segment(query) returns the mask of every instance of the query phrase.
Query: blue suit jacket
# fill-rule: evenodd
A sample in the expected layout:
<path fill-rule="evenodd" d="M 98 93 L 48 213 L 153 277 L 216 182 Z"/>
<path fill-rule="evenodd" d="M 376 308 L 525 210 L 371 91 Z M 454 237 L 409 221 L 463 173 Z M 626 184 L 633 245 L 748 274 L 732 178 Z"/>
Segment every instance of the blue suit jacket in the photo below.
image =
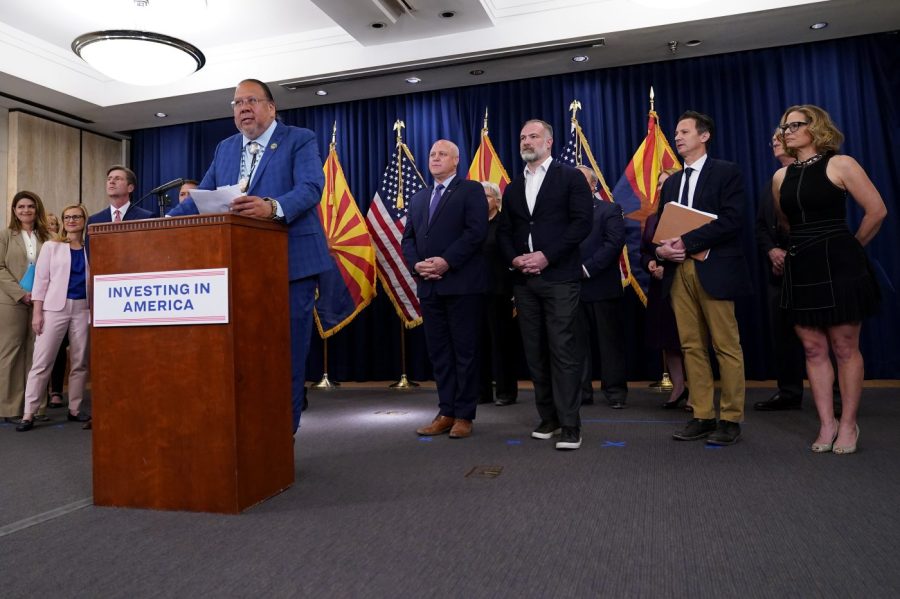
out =
<path fill-rule="evenodd" d="M 455 295 L 484 293 L 487 289 L 487 264 L 481 248 L 487 235 L 488 219 L 488 206 L 483 187 L 480 183 L 463 179 L 458 174 L 443 193 L 429 224 L 429 207 L 434 187 L 423 188 L 411 198 L 402 241 L 402 249 L 406 263 L 417 282 L 417 294 L 421 299 L 433 295 Z M 447 261 L 450 267 L 439 281 L 426 281 L 417 275 L 414 268 L 416 263 L 430 257 L 441 257 Z"/>
<path fill-rule="evenodd" d="M 708 158 L 701 171 L 696 184 L 693 205 L 696 209 L 717 214 L 717 219 L 682 236 L 688 256 L 710 249 L 708 260 L 695 262 L 697 274 L 705 291 L 717 299 L 732 299 L 752 292 L 749 270 L 744 254 L 740 236 L 743 225 L 743 214 L 746 201 L 741 172 L 735 163 Z M 667 179 L 663 186 L 658 214 L 662 213 L 663 206 L 670 201 L 679 201 L 678 192 L 684 171 L 679 171 Z M 663 281 L 663 295 L 667 297 L 676 270 L 666 266 Z"/>
<path fill-rule="evenodd" d="M 593 208 L 593 226 L 590 234 L 580 245 L 582 264 L 590 276 L 581 280 L 581 301 L 591 302 L 622 297 L 623 291 L 619 261 L 626 239 L 625 225 L 622 208 L 616 204 L 604 201 L 595 197 Z"/>
<path fill-rule="evenodd" d="M 132 203 L 122 219 L 124 221 L 140 220 L 156 218 L 157 215 Z M 91 215 L 88 219 L 87 224 L 107 223 L 112 222 L 112 218 L 109 206 L 106 206 L 101 210 Z"/>
<path fill-rule="evenodd" d="M 520 175 L 505 189 L 498 233 L 498 244 L 501 255 L 508 265 L 519 255 L 529 253 L 528 238 L 531 233 L 534 251 L 542 251 L 550 264 L 540 275 L 547 281 L 557 282 L 582 280 L 582 274 L 579 244 L 590 233 L 592 220 L 592 195 L 584 176 L 576 169 L 553 159 L 544 179 L 536 200 L 533 214 L 529 213 L 526 200 L 524 175 Z M 524 276 L 516 270 L 517 281 Z"/>
<path fill-rule="evenodd" d="M 318 274 L 328 269 L 332 262 L 327 246 L 322 225 L 317 212 L 324 183 L 323 166 L 313 132 L 307 129 L 285 125 L 279 122 L 258 165 L 247 195 L 276 199 L 281 206 L 288 228 L 288 256 L 290 281 Z M 237 183 L 239 179 L 243 136 L 239 132 L 219 143 L 212 163 L 199 185 L 200 189 L 212 189 Z M 180 216 L 198 213 L 195 203 L 189 198 L 168 212 L 168 216 Z"/>

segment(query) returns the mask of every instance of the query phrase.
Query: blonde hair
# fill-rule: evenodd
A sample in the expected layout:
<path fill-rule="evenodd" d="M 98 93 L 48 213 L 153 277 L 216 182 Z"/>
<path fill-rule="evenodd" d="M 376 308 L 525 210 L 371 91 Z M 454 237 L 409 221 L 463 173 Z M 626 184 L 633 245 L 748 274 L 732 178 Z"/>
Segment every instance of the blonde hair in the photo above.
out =
<path fill-rule="evenodd" d="M 66 243 L 70 242 L 65 229 L 65 216 L 67 211 L 72 210 L 76 210 L 80 211 L 84 219 L 84 227 L 81 233 L 81 242 L 84 243 L 86 235 L 88 214 L 86 208 L 81 204 L 70 204 L 62 209 L 60 219 L 60 229 L 53 239 L 55 241 Z"/>
<path fill-rule="evenodd" d="M 808 123 L 807 128 L 812 140 L 813 145 L 819 153 L 837 152 L 845 137 L 836 126 L 827 111 L 817 106 L 809 104 L 807 105 L 797 105 L 787 108 L 782 117 L 781 122 L 785 123 L 790 113 L 795 112 L 801 112 L 806 118 Z M 785 147 L 783 136 L 779 136 L 786 153 L 794 158 L 798 157 L 796 149 Z"/>

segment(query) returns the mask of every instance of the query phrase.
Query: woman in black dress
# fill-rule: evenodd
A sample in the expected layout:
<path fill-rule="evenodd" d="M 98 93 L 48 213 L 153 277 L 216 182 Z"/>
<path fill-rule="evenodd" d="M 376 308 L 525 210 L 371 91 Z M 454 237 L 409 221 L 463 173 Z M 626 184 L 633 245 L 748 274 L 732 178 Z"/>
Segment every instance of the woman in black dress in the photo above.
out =
<path fill-rule="evenodd" d="M 811 104 L 787 108 L 781 126 L 785 151 L 797 161 L 779 170 L 773 178 L 773 192 L 779 211 L 790 227 L 791 243 L 786 259 L 781 307 L 789 310 L 805 352 L 808 378 L 820 420 L 820 433 L 810 448 L 815 452 L 852 453 L 856 451 L 859 432 L 857 417 L 864 375 L 863 360 L 859 347 L 860 322 L 877 311 L 880 298 L 878 286 L 863 248 L 876 235 L 887 212 L 882 198 L 860 165 L 852 157 L 835 154 L 844 138 L 824 110 Z M 855 234 L 850 233 L 846 220 L 846 197 L 849 193 L 865 213 Z M 832 400 L 834 372 L 828 352 L 833 352 L 836 361 L 843 408 L 840 421 L 836 420 Z"/>

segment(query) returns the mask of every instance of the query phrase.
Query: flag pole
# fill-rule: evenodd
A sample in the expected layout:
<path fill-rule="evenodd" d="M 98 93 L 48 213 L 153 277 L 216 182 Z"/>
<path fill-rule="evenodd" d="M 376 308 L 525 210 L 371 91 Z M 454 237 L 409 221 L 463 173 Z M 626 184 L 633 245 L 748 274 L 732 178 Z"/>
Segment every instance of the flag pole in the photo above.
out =
<path fill-rule="evenodd" d="M 405 372 L 406 364 L 405 328 L 401 321 L 401 369 L 402 373 L 399 381 L 391 384 L 389 388 L 396 389 L 408 389 L 418 387 L 418 383 L 409 380 Z"/>
<path fill-rule="evenodd" d="M 331 381 L 328 375 L 328 340 L 326 337 L 323 341 L 323 378 L 317 383 L 312 385 L 311 388 L 318 389 L 332 389 L 340 386 L 340 383 Z"/>
<path fill-rule="evenodd" d="M 670 377 L 670 374 L 667 370 L 665 349 L 662 351 L 663 369 L 662 376 L 660 380 L 649 385 L 649 388 L 659 392 L 667 392 L 673 390 L 673 384 Z"/>

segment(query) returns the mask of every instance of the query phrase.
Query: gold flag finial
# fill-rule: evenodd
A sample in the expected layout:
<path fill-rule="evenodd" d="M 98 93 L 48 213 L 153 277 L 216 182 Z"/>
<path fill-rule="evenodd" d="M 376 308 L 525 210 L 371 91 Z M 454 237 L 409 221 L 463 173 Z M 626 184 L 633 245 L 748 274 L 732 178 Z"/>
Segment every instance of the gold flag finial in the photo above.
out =
<path fill-rule="evenodd" d="M 406 126 L 404 122 L 398 119 L 395 122 L 393 126 L 393 130 L 397 132 L 396 138 L 396 142 L 398 145 L 402 143 L 402 129 Z"/>
<path fill-rule="evenodd" d="M 332 134 L 331 145 L 332 150 L 336 145 L 336 121 L 334 121 Z"/>
<path fill-rule="evenodd" d="M 485 107 L 484 119 L 483 122 L 482 135 L 487 135 L 488 131 L 488 109 L 489 108 Z"/>
<path fill-rule="evenodd" d="M 655 105 L 654 98 L 655 98 L 653 86 L 651 85 L 649 94 L 650 104 L 650 110 L 653 111 L 655 110 L 654 105 Z"/>
<path fill-rule="evenodd" d="M 581 109 L 582 105 L 579 100 L 575 99 L 570 105 L 569 108 L 572 113 L 572 118 L 573 123 L 577 118 L 577 111 Z"/>

